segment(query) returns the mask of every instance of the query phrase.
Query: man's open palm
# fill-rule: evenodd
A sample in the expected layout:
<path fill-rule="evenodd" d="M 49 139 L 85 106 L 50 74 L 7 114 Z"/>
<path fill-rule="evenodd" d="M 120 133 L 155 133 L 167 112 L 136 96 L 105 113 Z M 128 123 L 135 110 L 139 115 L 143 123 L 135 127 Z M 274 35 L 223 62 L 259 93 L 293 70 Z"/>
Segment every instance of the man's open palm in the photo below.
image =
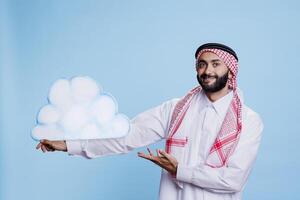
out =
<path fill-rule="evenodd" d="M 156 164 L 168 171 L 170 174 L 175 175 L 176 175 L 177 171 L 177 167 L 178 163 L 176 159 L 176 158 L 162 150 L 156 150 L 157 154 L 157 156 L 154 155 L 149 148 L 147 148 L 149 153 L 150 154 L 145 154 L 141 152 L 138 152 L 138 156 L 146 159 L 151 161 Z"/>

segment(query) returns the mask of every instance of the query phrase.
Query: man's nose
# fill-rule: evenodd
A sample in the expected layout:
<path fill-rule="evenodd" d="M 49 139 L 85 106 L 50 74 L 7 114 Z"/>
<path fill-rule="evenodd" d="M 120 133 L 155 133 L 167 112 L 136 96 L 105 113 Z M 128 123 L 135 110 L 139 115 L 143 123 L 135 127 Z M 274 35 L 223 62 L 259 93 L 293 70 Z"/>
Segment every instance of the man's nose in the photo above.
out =
<path fill-rule="evenodd" d="M 213 68 L 212 64 L 209 63 L 206 67 L 204 71 L 204 73 L 210 75 L 208 74 L 212 74 L 213 70 Z"/>

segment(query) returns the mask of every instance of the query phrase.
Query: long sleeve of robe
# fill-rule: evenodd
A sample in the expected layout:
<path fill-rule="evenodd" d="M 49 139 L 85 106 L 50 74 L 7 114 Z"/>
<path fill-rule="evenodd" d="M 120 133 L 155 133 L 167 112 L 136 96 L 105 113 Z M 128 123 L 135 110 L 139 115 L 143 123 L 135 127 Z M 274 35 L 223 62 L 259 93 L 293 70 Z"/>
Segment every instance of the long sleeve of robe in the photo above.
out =
<path fill-rule="evenodd" d="M 263 125 L 259 115 L 243 104 L 242 117 L 243 123 L 243 127 L 240 138 L 235 150 L 229 159 L 226 166 L 219 168 L 213 168 L 205 164 L 211 146 L 219 131 L 232 97 L 232 92 L 215 102 L 210 102 L 204 93 L 200 92 L 193 101 L 182 123 L 175 136 L 175 138 L 181 139 L 187 137 L 189 142 L 183 147 L 172 147 L 172 154 L 178 161 L 177 177 L 172 177 L 164 170 L 162 170 L 159 199 L 164 200 L 188 200 L 192 199 L 219 200 L 223 199 L 240 200 L 241 198 L 243 189 L 253 166 L 256 157 L 260 142 Z M 93 158 L 115 154 L 126 153 L 133 149 L 151 144 L 166 138 L 168 127 L 172 113 L 178 99 L 173 99 L 140 114 L 131 121 L 131 126 L 130 133 L 126 136 L 122 138 L 67 141 L 67 147 L 70 155 L 79 155 L 88 158 Z"/>

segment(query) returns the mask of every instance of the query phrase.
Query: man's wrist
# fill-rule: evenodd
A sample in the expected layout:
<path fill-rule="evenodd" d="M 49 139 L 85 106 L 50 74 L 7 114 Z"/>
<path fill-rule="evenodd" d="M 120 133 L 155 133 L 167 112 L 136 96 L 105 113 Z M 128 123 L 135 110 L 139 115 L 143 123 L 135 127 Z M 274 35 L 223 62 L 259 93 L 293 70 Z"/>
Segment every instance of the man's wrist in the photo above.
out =
<path fill-rule="evenodd" d="M 174 175 L 176 176 L 177 174 L 178 163 L 177 165 L 176 163 Z"/>
<path fill-rule="evenodd" d="M 68 152 L 67 143 L 66 145 L 66 140 L 62 141 L 64 142 L 64 147 L 63 151 L 66 152 Z"/>
<path fill-rule="evenodd" d="M 193 168 L 191 167 L 185 166 L 181 164 L 178 164 L 177 168 L 176 179 L 180 181 L 186 182 L 190 182 L 192 179 L 192 174 Z"/>

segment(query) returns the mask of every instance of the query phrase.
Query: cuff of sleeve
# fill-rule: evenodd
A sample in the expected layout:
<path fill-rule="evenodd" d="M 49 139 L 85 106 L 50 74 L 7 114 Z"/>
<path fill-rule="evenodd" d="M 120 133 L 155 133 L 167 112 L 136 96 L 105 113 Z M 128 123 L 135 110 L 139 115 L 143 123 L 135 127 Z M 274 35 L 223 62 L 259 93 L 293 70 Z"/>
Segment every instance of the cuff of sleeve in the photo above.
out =
<path fill-rule="evenodd" d="M 192 169 L 190 167 L 184 166 L 179 163 L 177 167 L 177 170 L 176 179 L 180 181 L 185 182 L 191 183 L 192 177 Z"/>
<path fill-rule="evenodd" d="M 83 155 L 83 148 L 82 150 L 81 142 L 78 140 L 68 140 L 70 141 L 66 141 L 67 149 L 69 155 Z"/>

